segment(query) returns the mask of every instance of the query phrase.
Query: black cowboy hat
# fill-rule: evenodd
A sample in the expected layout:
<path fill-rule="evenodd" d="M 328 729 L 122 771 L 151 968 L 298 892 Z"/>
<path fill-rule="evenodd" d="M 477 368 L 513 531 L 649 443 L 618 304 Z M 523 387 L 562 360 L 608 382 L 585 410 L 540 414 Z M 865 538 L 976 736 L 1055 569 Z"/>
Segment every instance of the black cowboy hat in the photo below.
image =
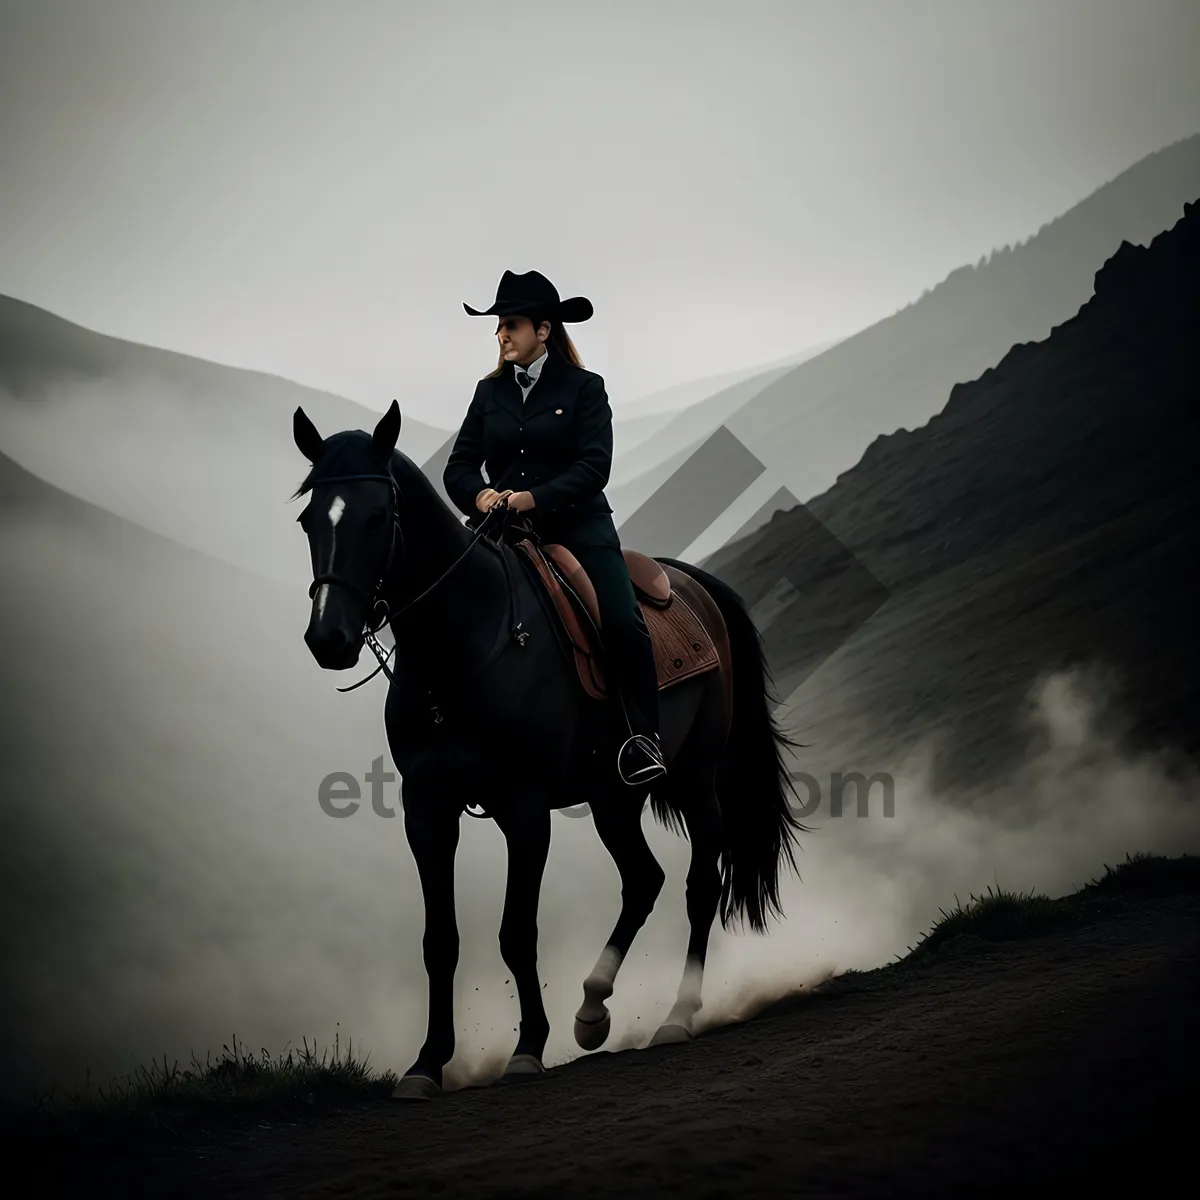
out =
<path fill-rule="evenodd" d="M 519 275 L 506 270 L 501 278 L 493 305 L 487 310 L 476 310 L 464 302 L 464 308 L 469 316 L 498 316 L 537 315 L 567 323 L 586 322 L 593 314 L 593 306 L 586 297 L 572 297 L 562 301 L 557 290 L 550 280 L 536 270 Z"/>

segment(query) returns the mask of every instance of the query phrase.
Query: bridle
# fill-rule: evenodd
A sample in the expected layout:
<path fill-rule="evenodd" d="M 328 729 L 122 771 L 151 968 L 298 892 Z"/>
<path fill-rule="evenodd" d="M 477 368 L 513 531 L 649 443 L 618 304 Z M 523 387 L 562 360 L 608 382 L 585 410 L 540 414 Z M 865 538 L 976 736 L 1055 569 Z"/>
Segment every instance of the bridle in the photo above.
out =
<path fill-rule="evenodd" d="M 404 494 L 391 473 L 359 473 L 318 478 L 311 482 L 310 489 L 334 483 L 365 481 L 387 482 L 392 494 L 391 512 L 392 526 L 387 553 L 373 587 L 368 591 L 330 570 L 314 577 L 308 593 L 311 601 L 319 588 L 327 585 L 341 587 L 366 603 L 368 615 L 363 631 L 364 640 L 379 661 L 379 666 L 369 675 L 356 684 L 336 689 L 342 693 L 357 689 L 382 671 L 390 682 L 395 677 L 386 665 L 396 646 L 385 652 L 376 635 L 383 627 L 406 613 L 436 590 L 467 557 L 484 535 L 494 517 L 499 516 L 502 526 L 514 511 L 505 506 L 491 509 L 485 516 L 468 545 L 449 567 L 424 591 L 394 610 L 380 594 L 393 568 L 398 544 L 403 558 L 405 551 L 403 530 L 400 517 Z M 515 612 L 515 596 L 508 561 L 501 546 L 499 552 L 505 570 L 510 612 Z M 528 635 L 517 620 L 511 628 L 513 639 L 523 646 Z M 434 706 L 435 720 L 439 724 L 442 718 Z M 372 624 L 373 618 L 381 608 L 382 616 Z"/>
<path fill-rule="evenodd" d="M 368 591 L 351 581 L 340 576 L 331 570 L 315 576 L 308 592 L 310 601 L 321 586 L 338 586 L 365 602 L 369 614 L 363 633 L 366 641 L 378 658 L 382 649 L 376 635 L 390 619 L 387 605 L 380 595 L 385 582 L 393 568 L 397 544 L 401 546 L 403 555 L 404 538 L 400 520 L 401 494 L 397 483 L 390 474 L 376 473 L 360 473 L 320 478 L 313 481 L 313 488 L 335 483 L 366 481 L 388 482 L 391 493 L 391 533 L 387 553 L 372 589 Z M 380 666 L 368 679 L 386 668 L 390 652 L 380 660 Z M 373 625 L 372 618 L 382 605 L 385 614 Z M 341 693 L 362 685 L 356 684 L 349 688 L 338 688 Z"/>

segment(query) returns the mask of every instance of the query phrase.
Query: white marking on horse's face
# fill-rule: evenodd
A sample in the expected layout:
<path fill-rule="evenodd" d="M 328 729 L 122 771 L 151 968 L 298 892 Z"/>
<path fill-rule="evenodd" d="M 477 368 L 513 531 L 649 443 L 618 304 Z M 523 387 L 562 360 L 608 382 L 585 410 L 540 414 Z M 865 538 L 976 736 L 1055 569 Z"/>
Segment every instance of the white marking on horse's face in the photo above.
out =
<path fill-rule="evenodd" d="M 333 535 L 327 572 L 332 574 L 334 557 L 336 549 L 336 527 L 346 507 L 344 499 L 340 496 L 335 496 L 328 514 L 333 530 Z M 323 618 L 324 612 L 329 591 L 329 584 L 323 584 L 318 591 L 318 619 Z"/>

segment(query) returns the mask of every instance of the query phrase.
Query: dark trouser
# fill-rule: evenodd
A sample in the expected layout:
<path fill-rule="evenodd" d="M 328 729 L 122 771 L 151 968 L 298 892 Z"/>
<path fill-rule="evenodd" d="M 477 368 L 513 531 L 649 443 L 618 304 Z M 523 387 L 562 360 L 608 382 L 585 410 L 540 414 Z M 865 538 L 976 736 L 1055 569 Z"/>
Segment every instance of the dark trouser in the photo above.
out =
<path fill-rule="evenodd" d="M 622 551 L 618 546 L 573 544 L 568 537 L 563 543 L 577 558 L 593 585 L 598 601 L 606 670 L 625 702 L 633 732 L 648 735 L 658 733 L 658 690 L 652 643 L 636 598 Z"/>

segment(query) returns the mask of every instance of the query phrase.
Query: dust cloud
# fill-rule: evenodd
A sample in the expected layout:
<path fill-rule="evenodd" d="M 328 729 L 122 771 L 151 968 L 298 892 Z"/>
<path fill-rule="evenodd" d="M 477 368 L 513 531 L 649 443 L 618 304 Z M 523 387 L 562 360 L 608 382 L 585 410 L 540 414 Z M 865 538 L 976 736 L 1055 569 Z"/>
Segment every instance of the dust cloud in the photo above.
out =
<path fill-rule="evenodd" d="M 952 729 L 926 731 L 889 761 L 838 758 L 835 747 L 820 762 L 803 761 L 803 769 L 820 782 L 822 793 L 798 858 L 803 882 L 789 881 L 783 894 L 787 920 L 764 938 L 722 938 L 711 959 L 703 1024 L 709 1026 L 748 1017 L 765 1005 L 851 968 L 870 969 L 903 954 L 954 904 L 996 889 L 1060 896 L 1072 892 L 1137 851 L 1170 855 L 1200 852 L 1200 775 L 1186 759 L 1171 752 L 1135 755 L 1117 749 L 1128 722 L 1120 702 L 1120 677 L 1102 665 L 1042 676 L 1029 692 L 1025 709 L 1012 715 L 1026 737 L 1027 752 L 1018 765 L 983 788 L 938 787 L 934 782 L 936 750 Z M 886 816 L 883 782 L 873 784 L 861 809 L 857 788 L 845 786 L 840 817 L 833 814 L 831 777 L 838 770 L 893 776 L 892 816 Z M 809 790 L 798 787 L 800 803 L 812 807 Z"/>

